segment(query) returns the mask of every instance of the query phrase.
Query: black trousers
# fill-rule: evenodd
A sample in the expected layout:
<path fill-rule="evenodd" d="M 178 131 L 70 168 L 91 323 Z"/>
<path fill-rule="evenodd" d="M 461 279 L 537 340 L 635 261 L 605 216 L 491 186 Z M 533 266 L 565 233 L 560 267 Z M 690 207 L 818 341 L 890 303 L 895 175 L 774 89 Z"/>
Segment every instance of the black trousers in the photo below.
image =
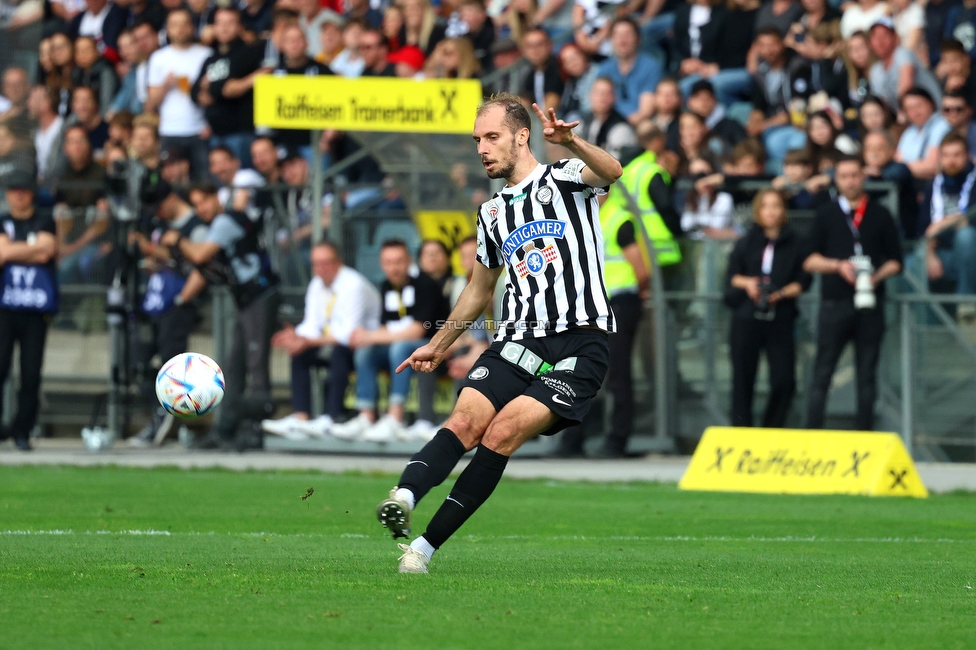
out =
<path fill-rule="evenodd" d="M 312 348 L 291 358 L 291 371 L 292 407 L 295 412 L 311 413 L 311 383 L 310 372 L 313 367 L 328 367 L 330 371 L 326 394 L 325 413 L 337 421 L 344 413 L 344 398 L 349 382 L 349 376 L 354 367 L 352 349 L 343 345 L 334 345 L 327 359 L 319 355 L 320 348 Z"/>
<path fill-rule="evenodd" d="M 876 309 L 855 309 L 852 300 L 840 301 L 825 301 L 821 303 L 818 327 L 817 350 L 812 383 L 809 393 L 807 425 L 811 429 L 822 428 L 824 424 L 827 397 L 834 372 L 839 359 L 848 341 L 854 341 L 857 385 L 857 411 L 855 427 L 859 430 L 873 431 L 874 419 L 874 407 L 877 395 L 877 369 L 885 327 L 883 302 L 879 300 Z"/>
<path fill-rule="evenodd" d="M 607 389 L 613 397 L 613 412 L 611 416 L 611 429 L 605 440 L 605 446 L 609 449 L 622 452 L 626 449 L 627 442 L 632 434 L 635 407 L 633 390 L 632 357 L 634 343 L 642 312 L 642 301 L 637 293 L 626 293 L 611 297 L 610 302 L 617 330 L 608 336 L 609 358 L 609 366 L 605 382 Z M 584 440 L 584 430 L 578 425 L 565 430 L 561 440 L 561 446 L 568 451 L 581 451 Z"/>
<path fill-rule="evenodd" d="M 225 391 L 217 433 L 226 440 L 235 437 L 239 425 L 243 419 L 263 417 L 262 409 L 270 400 L 270 341 L 276 325 L 280 296 L 277 289 L 270 289 L 245 307 L 237 310 L 230 349 L 224 364 Z"/>
<path fill-rule="evenodd" d="M 27 439 L 36 423 L 39 405 L 40 389 L 44 352 L 50 316 L 44 313 L 0 309 L 0 388 L 4 385 L 8 377 L 12 360 L 15 342 L 20 346 L 20 386 L 17 398 L 17 412 L 10 429 L 11 435 L 16 439 Z M 0 396 L 0 416 L 2 416 L 3 400 Z"/>
<path fill-rule="evenodd" d="M 752 318 L 733 317 L 731 325 L 730 346 L 732 366 L 732 401 L 731 426 L 753 427 L 753 401 L 760 354 L 765 349 L 769 369 L 770 391 L 762 426 L 770 428 L 782 428 L 785 424 L 796 388 L 795 365 L 794 315 L 779 311 L 773 321 L 765 321 Z"/>

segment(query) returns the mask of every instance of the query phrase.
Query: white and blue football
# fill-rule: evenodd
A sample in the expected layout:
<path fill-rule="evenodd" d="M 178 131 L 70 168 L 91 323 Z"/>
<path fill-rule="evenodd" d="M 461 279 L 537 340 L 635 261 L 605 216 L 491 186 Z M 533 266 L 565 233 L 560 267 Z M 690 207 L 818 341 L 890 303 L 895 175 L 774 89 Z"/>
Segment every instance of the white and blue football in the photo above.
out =
<path fill-rule="evenodd" d="M 189 352 L 175 356 L 164 364 L 157 375 L 155 387 L 158 400 L 166 411 L 177 417 L 187 419 L 199 417 L 213 410 L 223 399 L 225 384 L 223 372 L 214 360 L 203 354 Z"/>

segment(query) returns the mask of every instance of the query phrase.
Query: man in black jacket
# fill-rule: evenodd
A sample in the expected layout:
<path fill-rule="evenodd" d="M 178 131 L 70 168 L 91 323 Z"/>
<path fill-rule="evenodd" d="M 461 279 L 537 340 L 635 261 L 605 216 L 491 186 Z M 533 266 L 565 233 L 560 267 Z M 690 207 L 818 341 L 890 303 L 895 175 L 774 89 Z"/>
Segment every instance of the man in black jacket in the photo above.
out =
<path fill-rule="evenodd" d="M 581 117 L 579 126 L 573 130 L 586 140 L 605 150 L 619 160 L 623 149 L 637 145 L 637 138 L 633 128 L 627 121 L 614 107 L 616 99 L 613 81 L 605 77 L 598 77 L 591 86 L 590 95 L 591 110 Z"/>
<path fill-rule="evenodd" d="M 858 157 L 844 156 L 835 165 L 836 200 L 822 206 L 815 217 L 811 231 L 811 254 L 803 264 L 806 272 L 823 274 L 816 358 L 812 385 L 809 394 L 807 428 L 823 428 L 827 395 L 836 365 L 848 341 L 854 340 L 856 355 L 857 389 L 856 429 L 873 430 L 877 366 L 885 327 L 884 316 L 885 279 L 902 272 L 901 251 L 897 229 L 892 215 L 876 201 L 870 201 L 864 191 L 865 176 L 862 162 Z"/>
<path fill-rule="evenodd" d="M 970 152 L 965 136 L 950 132 L 942 141 L 940 148 L 940 173 L 926 186 L 925 197 L 918 215 L 917 230 L 918 237 L 926 241 L 925 270 L 929 281 L 944 277 L 956 283 L 956 295 L 976 295 L 976 229 L 973 225 L 973 201 L 976 188 L 976 169 L 970 159 Z M 964 303 L 957 306 L 957 319 L 966 322 L 976 321 L 976 304 Z"/>
<path fill-rule="evenodd" d="M 713 85 L 709 80 L 702 80 L 695 83 L 691 88 L 687 100 L 688 109 L 700 115 L 705 121 L 711 135 L 720 137 L 730 149 L 748 137 L 744 129 L 740 123 L 725 116 L 725 108 L 718 103 Z"/>
<path fill-rule="evenodd" d="M 246 168 L 251 166 L 250 145 L 254 138 L 253 122 L 250 118 L 252 107 L 244 105 L 250 98 L 244 96 L 228 97 L 224 96 L 224 86 L 230 78 L 232 60 L 242 55 L 248 47 L 241 38 L 242 30 L 239 11 L 233 7 L 217 8 L 214 19 L 215 51 L 204 63 L 201 72 L 191 90 L 191 98 L 204 108 L 205 116 L 213 134 L 210 140 L 210 147 L 227 146 Z"/>

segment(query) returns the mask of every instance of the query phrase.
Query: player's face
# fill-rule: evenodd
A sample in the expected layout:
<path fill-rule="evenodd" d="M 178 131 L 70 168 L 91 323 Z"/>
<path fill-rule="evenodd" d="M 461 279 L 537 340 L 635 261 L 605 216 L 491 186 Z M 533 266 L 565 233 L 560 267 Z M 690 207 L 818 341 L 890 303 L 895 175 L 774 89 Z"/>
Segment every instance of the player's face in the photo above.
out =
<path fill-rule="evenodd" d="M 509 126 L 503 123 L 504 109 L 499 106 L 494 106 L 476 119 L 473 137 L 478 146 L 478 152 L 489 178 L 508 178 L 513 174 L 518 157 L 519 137 L 523 142 L 527 141 L 528 133 L 521 133 L 513 134 Z"/>

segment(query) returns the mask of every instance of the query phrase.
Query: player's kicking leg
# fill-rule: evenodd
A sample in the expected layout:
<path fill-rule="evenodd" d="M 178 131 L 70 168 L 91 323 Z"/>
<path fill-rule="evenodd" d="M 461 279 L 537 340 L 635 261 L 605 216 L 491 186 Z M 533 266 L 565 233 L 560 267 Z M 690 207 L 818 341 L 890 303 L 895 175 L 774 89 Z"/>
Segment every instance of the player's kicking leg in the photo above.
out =
<path fill-rule="evenodd" d="M 390 530 L 394 539 L 410 537 L 410 513 L 427 493 L 446 479 L 464 454 L 477 446 L 496 412 L 492 404 L 485 396 L 471 388 L 464 388 L 461 393 L 452 414 L 444 426 L 408 463 L 396 487 L 390 491 L 390 496 L 377 506 L 377 516 L 381 524 Z"/>
<path fill-rule="evenodd" d="M 434 552 L 463 525 L 466 520 L 488 499 L 499 482 L 511 454 L 525 442 L 552 427 L 560 417 L 538 400 L 527 396 L 518 396 L 508 404 L 490 421 L 471 462 L 460 475 L 449 495 L 431 520 L 424 534 L 408 545 L 399 545 L 404 554 L 400 557 L 399 573 L 428 573 L 427 567 Z"/>

